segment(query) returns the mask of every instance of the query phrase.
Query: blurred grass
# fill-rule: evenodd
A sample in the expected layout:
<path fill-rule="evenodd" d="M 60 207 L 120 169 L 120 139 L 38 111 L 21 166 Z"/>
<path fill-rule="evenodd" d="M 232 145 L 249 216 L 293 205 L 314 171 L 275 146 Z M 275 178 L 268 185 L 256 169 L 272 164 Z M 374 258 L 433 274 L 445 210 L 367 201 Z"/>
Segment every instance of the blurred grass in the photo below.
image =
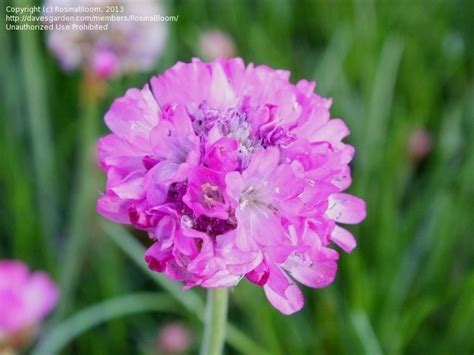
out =
<path fill-rule="evenodd" d="M 22 31 L 17 34 L 20 58 L 20 65 L 17 78 L 21 79 L 23 90 L 25 94 L 23 104 L 26 108 L 27 126 L 32 147 L 32 163 L 34 171 L 35 191 L 37 195 L 44 244 L 42 250 L 48 266 L 52 266 L 54 256 L 54 245 L 57 239 L 58 221 L 56 192 L 54 188 L 56 184 L 54 144 L 52 140 L 49 115 L 49 103 L 47 99 L 48 83 L 45 79 L 43 60 L 39 47 L 38 35 L 31 31 Z M 33 6 L 32 2 L 24 0 L 16 0 L 13 5 L 20 6 Z"/>
<path fill-rule="evenodd" d="M 246 1 L 167 1 L 169 13 L 181 15 L 178 23 L 171 24 L 168 50 L 155 69 L 157 73 L 177 61 L 197 56 L 199 32 L 216 27 L 229 33 L 245 61 L 290 69 L 293 82 L 301 78 L 316 80 L 319 94 L 334 97 L 332 116 L 344 118 L 352 132 L 348 141 L 356 147 L 351 192 L 360 195 L 368 202 L 368 218 L 362 225 L 351 228 L 358 238 L 358 248 L 350 255 L 341 255 L 339 277 L 331 287 L 321 290 L 305 289 L 306 303 L 304 311 L 291 317 L 283 317 L 268 304 L 261 289 L 243 281 L 231 294 L 230 314 L 233 325 L 228 353 L 255 353 L 255 345 L 271 354 L 424 354 L 466 354 L 474 352 L 474 242 L 474 202 L 474 45 L 473 2 L 467 0 L 427 2 L 350 0 L 332 1 Z M 63 74 L 45 47 L 44 33 L 18 33 L 1 31 L 0 134 L 1 143 L 0 178 L 0 258 L 22 258 L 35 268 L 46 268 L 70 286 L 70 302 L 57 317 L 55 325 L 77 316 L 83 308 L 130 292 L 165 290 L 188 309 L 178 317 L 194 329 L 200 329 L 200 319 L 192 314 L 202 301 L 199 293 L 181 293 L 175 284 L 156 283 L 141 270 L 145 265 L 138 255 L 134 263 L 122 252 L 150 242 L 142 234 L 132 237 L 121 229 L 112 229 L 113 239 L 95 222 L 93 200 L 80 208 L 72 208 L 84 149 L 79 136 L 84 108 L 79 101 L 80 74 Z M 173 317 L 148 313 L 111 320 L 78 336 L 64 348 L 64 354 L 151 353 L 157 330 Z M 112 101 L 129 87 L 140 87 L 149 79 L 149 73 L 114 80 L 108 84 L 107 96 L 97 105 L 96 121 L 106 133 L 101 117 Z M 421 126 L 432 135 L 433 151 L 420 163 L 410 160 L 407 147 L 410 133 Z M 92 173 L 85 187 L 98 197 L 98 174 Z M 72 246 L 70 222 L 79 219 L 81 230 Z"/>

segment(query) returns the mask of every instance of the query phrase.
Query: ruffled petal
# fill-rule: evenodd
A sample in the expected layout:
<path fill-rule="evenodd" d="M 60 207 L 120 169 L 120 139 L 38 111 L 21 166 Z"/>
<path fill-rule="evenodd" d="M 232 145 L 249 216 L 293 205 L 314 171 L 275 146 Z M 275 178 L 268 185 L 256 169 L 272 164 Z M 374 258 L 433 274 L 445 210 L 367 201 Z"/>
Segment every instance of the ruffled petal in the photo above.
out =
<path fill-rule="evenodd" d="M 340 119 L 331 119 L 324 125 L 314 132 L 311 138 L 311 142 L 317 142 L 326 141 L 331 143 L 335 147 L 340 145 L 342 139 L 350 134 L 349 130 L 345 123 Z"/>
<path fill-rule="evenodd" d="M 151 131 L 158 123 L 160 111 L 158 105 L 150 91 L 147 84 L 142 90 L 134 89 L 129 89 L 124 96 L 115 100 L 104 118 L 107 125 L 113 133 L 137 147 L 146 147 L 148 143 L 148 138 Z"/>
<path fill-rule="evenodd" d="M 127 172 L 138 170 L 142 170 L 144 166 L 143 163 L 143 157 L 151 153 L 151 150 L 143 149 L 135 147 L 125 140 L 114 134 L 111 134 L 99 139 L 97 146 L 97 153 L 100 165 L 103 170 L 106 170 L 111 167 L 116 167 Z"/>
<path fill-rule="evenodd" d="M 145 192 L 143 184 L 144 178 L 142 173 L 132 173 L 124 179 L 118 184 L 109 188 L 109 191 L 113 192 L 118 198 L 122 199 L 137 200 L 141 199 L 145 196 Z M 110 183 L 110 177 L 109 180 Z"/>
<path fill-rule="evenodd" d="M 154 167 L 150 170 L 144 179 L 143 183 L 145 187 L 146 193 L 146 197 L 151 206 L 155 206 L 164 203 L 167 197 L 168 191 L 169 186 L 173 183 L 179 167 L 179 165 L 172 162 L 164 161 L 159 163 Z"/>
<path fill-rule="evenodd" d="M 128 210 L 132 202 L 127 200 L 120 199 L 115 193 L 109 192 L 100 196 L 97 202 L 96 207 L 97 212 L 103 216 L 115 222 L 127 224 L 130 223 L 128 212 Z"/>
<path fill-rule="evenodd" d="M 161 107 L 168 103 L 174 103 L 180 105 L 189 105 L 193 103 L 199 104 L 209 97 L 210 85 L 212 79 L 211 72 L 206 64 L 199 61 L 195 61 L 191 63 L 185 63 L 179 62 L 175 65 L 160 75 L 151 79 L 151 84 L 153 93 Z"/>
<path fill-rule="evenodd" d="M 242 174 L 244 178 L 258 177 L 260 179 L 264 179 L 268 177 L 275 169 L 278 165 L 280 156 L 278 148 L 271 147 L 273 148 L 263 149 L 258 151 L 254 154 L 250 163 L 246 170 Z"/>

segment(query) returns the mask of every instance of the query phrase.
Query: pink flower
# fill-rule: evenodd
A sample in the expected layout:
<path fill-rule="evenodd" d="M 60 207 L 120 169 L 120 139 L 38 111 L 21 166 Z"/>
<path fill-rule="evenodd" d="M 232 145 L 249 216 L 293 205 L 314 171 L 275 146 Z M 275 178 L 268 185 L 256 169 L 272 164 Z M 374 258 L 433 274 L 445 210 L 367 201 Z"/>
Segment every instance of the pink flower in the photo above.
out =
<path fill-rule="evenodd" d="M 352 183 L 349 164 L 354 155 L 354 148 L 341 141 L 350 133 L 341 119 L 330 119 L 329 108 L 332 102 L 314 93 L 315 84 L 303 80 L 294 85 L 289 82 L 289 72 L 262 66 L 246 65 L 238 59 L 220 59 L 207 64 L 195 59 L 191 64 L 179 63 L 151 81 L 151 92 L 147 85 L 141 90 L 133 89 L 114 102 L 104 120 L 113 133 L 101 139 L 98 145 L 100 165 L 107 174 L 106 192 L 99 198 L 97 209 L 104 216 L 120 223 L 129 223 L 148 232 L 154 243 L 146 252 L 145 259 L 152 270 L 164 273 L 173 280 L 184 282 L 185 287 L 233 287 L 244 277 L 263 288 L 269 300 L 281 313 L 292 314 L 303 307 L 303 296 L 295 281 L 313 288 L 326 287 L 334 280 L 339 256 L 334 245 L 349 253 L 357 244 L 351 232 L 338 225 L 360 223 L 365 217 L 365 202 L 343 191 Z"/>
<path fill-rule="evenodd" d="M 162 7 L 153 0 L 126 0 L 122 1 L 114 0 L 45 0 L 44 8 L 49 10 L 43 14 L 49 22 L 55 25 L 54 30 L 48 32 L 48 46 L 57 58 L 63 69 L 68 71 L 80 68 L 88 70 L 100 78 L 106 79 L 129 72 L 150 70 L 164 50 L 167 33 L 167 27 L 164 21 L 128 21 L 113 19 L 112 16 L 124 18 L 148 16 L 163 15 Z M 81 6 L 86 7 L 91 10 L 100 8 L 102 12 L 77 13 L 73 11 Z M 58 21 L 58 17 L 63 15 L 68 16 L 68 20 L 62 23 Z M 95 20 L 94 16 L 110 17 L 110 20 Z M 113 12 L 106 13 L 106 9 L 114 9 Z M 94 27 L 94 26 L 103 26 L 102 30 Z M 59 25 L 65 26 L 62 28 L 56 27 Z"/>
<path fill-rule="evenodd" d="M 417 162 L 421 161 L 431 152 L 432 148 L 432 138 L 430 134 L 426 129 L 422 128 L 418 128 L 413 130 L 410 134 L 408 141 L 408 154 L 412 161 Z"/>
<path fill-rule="evenodd" d="M 180 323 L 176 322 L 174 323 L 170 323 L 164 326 L 161 330 L 158 335 L 157 344 L 157 352 L 160 354 L 182 354 L 189 350 L 192 343 L 192 335 L 191 331 L 188 327 Z"/>
<path fill-rule="evenodd" d="M 92 70 L 98 77 L 106 79 L 114 76 L 118 74 L 119 68 L 119 60 L 116 54 L 109 50 L 105 49 L 103 50 L 98 50 L 93 56 L 91 66 Z"/>
<path fill-rule="evenodd" d="M 224 57 L 229 58 L 234 56 L 236 52 L 235 46 L 233 41 L 228 34 L 218 30 L 211 30 L 202 33 L 199 40 L 199 48 L 200 52 L 205 58 L 213 60 L 220 57 Z"/>
<path fill-rule="evenodd" d="M 55 306 L 58 298 L 58 291 L 56 286 L 52 280 L 43 272 L 37 272 L 31 273 L 26 265 L 19 261 L 0 260 L 0 343 L 6 341 L 16 333 L 24 331 L 39 324 L 42 320 Z"/>

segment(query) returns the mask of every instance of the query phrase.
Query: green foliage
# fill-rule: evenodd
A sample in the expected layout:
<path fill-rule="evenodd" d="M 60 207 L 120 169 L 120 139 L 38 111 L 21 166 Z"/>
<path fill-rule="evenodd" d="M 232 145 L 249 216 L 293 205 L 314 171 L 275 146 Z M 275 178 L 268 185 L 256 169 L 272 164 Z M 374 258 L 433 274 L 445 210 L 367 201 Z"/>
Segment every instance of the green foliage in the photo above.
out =
<path fill-rule="evenodd" d="M 331 287 L 321 290 L 305 289 L 306 305 L 301 313 L 287 318 L 273 309 L 265 299 L 262 290 L 244 281 L 232 292 L 227 353 L 314 354 L 466 354 L 474 352 L 474 221 L 472 217 L 474 205 L 474 30 L 472 1 L 382 1 L 369 0 L 311 1 L 184 0 L 168 3 L 168 14 L 179 14 L 179 23 L 170 23 L 170 38 L 165 56 L 157 64 L 156 73 L 180 60 L 188 61 L 198 54 L 198 37 L 203 30 L 218 28 L 230 34 L 243 60 L 291 70 L 293 82 L 301 78 L 317 80 L 319 94 L 334 97 L 333 116 L 345 118 L 353 134 L 347 140 L 356 147 L 351 192 L 362 197 L 368 202 L 368 217 L 363 224 L 352 229 L 358 239 L 358 247 L 350 256 L 342 253 L 338 278 Z M 182 294 L 175 285 L 143 269 L 139 252 L 150 242 L 140 233 L 133 235 L 119 227 L 98 223 L 93 198 L 103 181 L 90 157 L 92 140 L 106 131 L 101 118 L 113 99 L 130 87 L 143 86 L 151 72 L 109 82 L 106 97 L 92 108 L 83 106 L 79 98 L 81 74 L 63 74 L 45 46 L 45 33 L 1 31 L 0 38 L 1 57 L 0 159 L 0 258 L 22 258 L 34 268 L 47 269 L 66 290 L 60 309 L 40 336 L 56 346 L 61 343 L 64 354 L 117 354 L 152 353 L 155 335 L 162 325 L 177 317 L 195 330 L 194 353 L 199 346 L 203 298 L 200 290 Z M 422 126 L 432 135 L 433 149 L 422 162 L 411 160 L 407 149 L 410 133 Z M 147 292 L 159 290 L 170 309 L 162 308 Z M 143 304 L 123 309 L 137 300 Z"/>

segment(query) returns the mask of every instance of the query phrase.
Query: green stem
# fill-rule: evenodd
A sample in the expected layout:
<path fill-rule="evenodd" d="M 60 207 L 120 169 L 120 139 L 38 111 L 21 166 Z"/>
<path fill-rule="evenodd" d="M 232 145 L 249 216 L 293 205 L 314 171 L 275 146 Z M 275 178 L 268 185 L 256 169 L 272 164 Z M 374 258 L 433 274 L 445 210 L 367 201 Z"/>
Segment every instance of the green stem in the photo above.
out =
<path fill-rule="evenodd" d="M 221 355 L 223 351 L 226 329 L 228 302 L 228 288 L 217 288 L 215 289 L 209 289 L 207 302 L 206 306 L 205 325 L 204 335 L 200 355 Z"/>

